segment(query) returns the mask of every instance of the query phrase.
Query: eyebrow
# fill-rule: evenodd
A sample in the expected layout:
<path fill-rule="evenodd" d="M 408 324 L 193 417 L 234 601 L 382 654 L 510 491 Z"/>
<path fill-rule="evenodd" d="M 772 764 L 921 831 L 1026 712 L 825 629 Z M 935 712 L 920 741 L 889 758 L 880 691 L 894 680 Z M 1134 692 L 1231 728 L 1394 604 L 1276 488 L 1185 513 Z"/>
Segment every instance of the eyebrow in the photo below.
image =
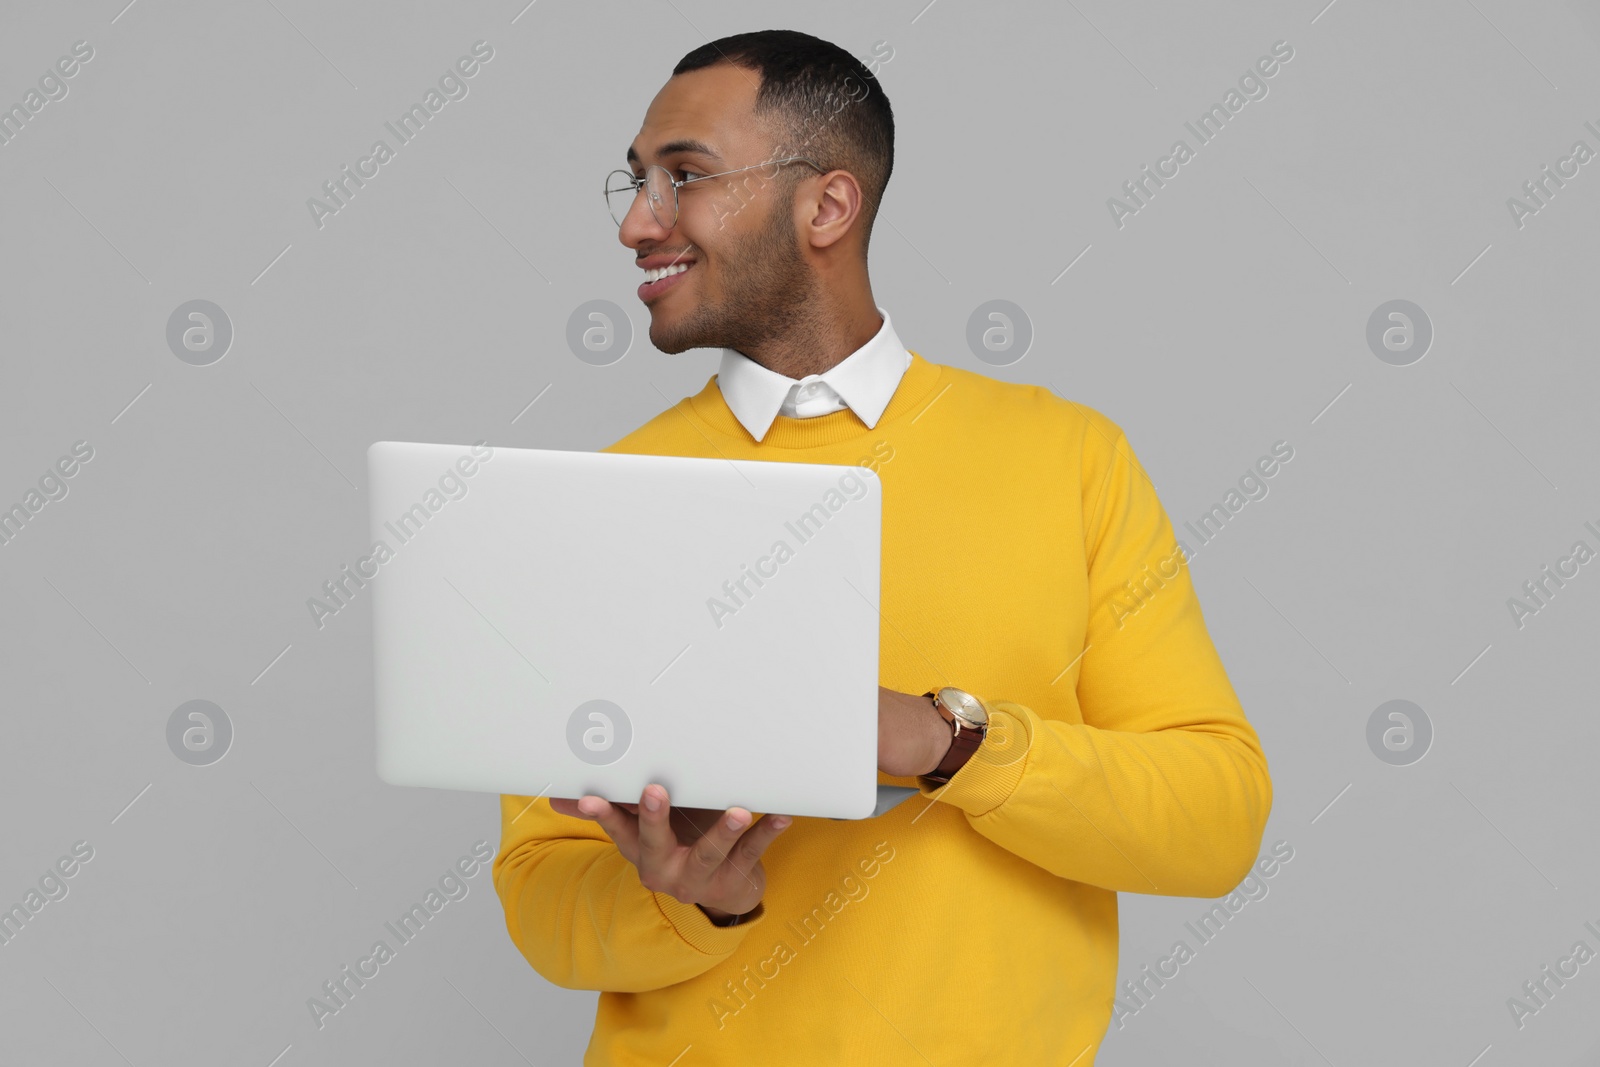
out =
<path fill-rule="evenodd" d="M 657 153 L 658 158 L 691 153 L 705 157 L 712 161 L 720 163 L 722 159 L 707 143 L 693 139 L 679 139 L 661 145 Z M 627 149 L 626 158 L 629 163 L 638 163 L 640 158 L 631 144 Z"/>

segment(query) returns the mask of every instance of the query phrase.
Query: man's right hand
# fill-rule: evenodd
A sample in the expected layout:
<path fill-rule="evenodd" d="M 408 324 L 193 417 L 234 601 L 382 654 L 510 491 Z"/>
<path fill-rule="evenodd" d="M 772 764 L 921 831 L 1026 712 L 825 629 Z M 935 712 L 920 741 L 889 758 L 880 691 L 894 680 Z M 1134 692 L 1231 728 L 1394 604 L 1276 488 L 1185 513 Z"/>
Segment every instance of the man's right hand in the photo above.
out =
<path fill-rule="evenodd" d="M 766 877 L 760 856 L 791 821 L 787 816 L 766 816 L 751 826 L 752 813 L 737 806 L 721 813 L 713 809 L 671 808 L 665 788 L 653 782 L 644 788 L 639 804 L 613 804 L 593 794 L 579 799 L 552 798 L 549 805 L 558 813 L 599 822 L 623 855 L 636 866 L 643 887 L 670 895 L 681 902 L 698 904 L 714 921 L 754 911 L 764 895 Z"/>

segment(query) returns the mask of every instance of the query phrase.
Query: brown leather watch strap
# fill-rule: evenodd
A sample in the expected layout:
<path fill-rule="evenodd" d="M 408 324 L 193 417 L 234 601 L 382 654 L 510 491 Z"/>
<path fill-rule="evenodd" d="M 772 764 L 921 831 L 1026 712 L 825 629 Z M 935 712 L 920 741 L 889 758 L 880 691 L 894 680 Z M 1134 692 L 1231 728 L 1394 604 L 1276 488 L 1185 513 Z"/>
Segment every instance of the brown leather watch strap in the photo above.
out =
<path fill-rule="evenodd" d="M 957 720 L 950 723 L 954 735 L 950 747 L 937 768 L 922 777 L 936 784 L 945 784 L 961 769 L 981 745 L 984 738 L 980 731 L 962 725 Z M 936 709 L 938 704 L 934 691 L 923 695 L 935 700 Z"/>
<path fill-rule="evenodd" d="M 950 748 L 944 758 L 936 769 L 924 777 L 938 784 L 946 783 L 964 766 L 981 745 L 983 739 L 979 732 L 970 728 L 962 728 L 953 738 Z"/>

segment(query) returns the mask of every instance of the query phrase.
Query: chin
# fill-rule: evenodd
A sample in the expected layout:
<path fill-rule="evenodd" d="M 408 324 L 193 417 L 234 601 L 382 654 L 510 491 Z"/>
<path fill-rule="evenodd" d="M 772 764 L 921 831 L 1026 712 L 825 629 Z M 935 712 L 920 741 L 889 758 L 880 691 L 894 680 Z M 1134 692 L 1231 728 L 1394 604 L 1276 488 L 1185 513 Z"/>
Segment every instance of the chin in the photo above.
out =
<path fill-rule="evenodd" d="M 678 354 L 692 349 L 720 347 L 724 342 L 711 338 L 710 333 L 721 333 L 691 326 L 687 328 L 680 322 L 671 322 L 664 325 L 653 314 L 649 331 L 651 343 L 661 352 L 667 354 Z"/>
<path fill-rule="evenodd" d="M 653 321 L 649 334 L 652 345 L 659 351 L 666 354 L 677 354 L 696 346 L 681 343 L 675 335 L 657 330 Z"/>

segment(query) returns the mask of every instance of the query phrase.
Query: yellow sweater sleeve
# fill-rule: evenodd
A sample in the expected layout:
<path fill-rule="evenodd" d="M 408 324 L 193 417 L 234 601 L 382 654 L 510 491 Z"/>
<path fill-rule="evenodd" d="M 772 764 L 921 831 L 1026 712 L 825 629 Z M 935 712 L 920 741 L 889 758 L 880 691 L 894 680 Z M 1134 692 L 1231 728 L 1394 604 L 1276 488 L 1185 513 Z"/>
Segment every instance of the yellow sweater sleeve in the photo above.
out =
<path fill-rule="evenodd" d="M 716 927 L 698 907 L 643 887 L 635 867 L 596 823 L 555 812 L 547 799 L 502 795 L 502 843 L 491 873 L 503 907 L 510 938 L 532 967 L 553 984 L 567 988 L 637 993 L 669 986 L 704 973 L 729 956 L 764 917 L 764 904 L 734 927 Z"/>
<path fill-rule="evenodd" d="M 1053 874 L 1115 891 L 1202 897 L 1224 896 L 1246 875 L 1255 860 L 1273 799 L 1267 762 L 1206 629 L 1186 562 L 1158 496 L 1119 427 L 1097 412 L 1090 412 L 1084 445 L 1084 547 L 1088 570 L 1085 647 L 1065 651 L 1064 663 L 1081 653 L 1076 693 L 1083 723 L 1045 717 L 1027 706 L 1001 699 L 990 700 L 992 725 L 980 748 L 942 789 L 923 785 L 922 794 L 961 808 L 975 831 Z"/>

